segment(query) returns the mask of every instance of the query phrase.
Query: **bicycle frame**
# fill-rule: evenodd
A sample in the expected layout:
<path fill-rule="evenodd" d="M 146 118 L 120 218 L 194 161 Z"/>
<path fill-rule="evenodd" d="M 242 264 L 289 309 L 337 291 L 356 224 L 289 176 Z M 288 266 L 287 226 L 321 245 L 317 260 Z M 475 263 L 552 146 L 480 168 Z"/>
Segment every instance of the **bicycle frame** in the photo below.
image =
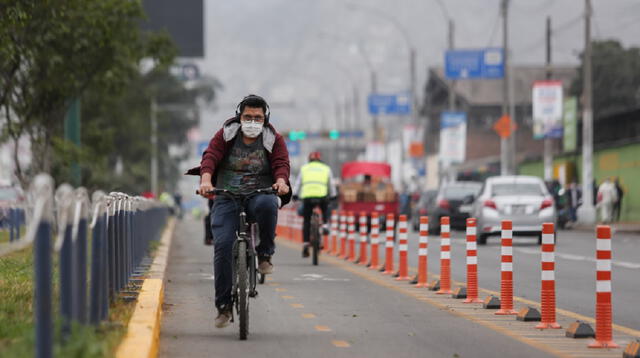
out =
<path fill-rule="evenodd" d="M 238 230 L 236 233 L 236 239 L 233 244 L 232 251 L 232 281 L 231 285 L 232 299 L 232 303 L 238 313 L 240 324 L 240 340 L 246 339 L 248 334 L 249 308 L 248 297 L 257 297 L 256 287 L 257 279 L 257 263 L 256 240 L 258 236 L 257 223 L 248 223 L 247 214 L 245 208 L 247 201 L 255 195 L 260 194 L 276 194 L 275 190 L 269 188 L 267 189 L 259 189 L 253 192 L 245 194 L 239 194 L 231 192 L 227 190 L 215 189 L 207 194 L 221 195 L 230 199 L 235 203 L 238 210 L 239 220 Z M 235 321 L 232 309 L 231 311 L 231 322 Z M 246 248 L 244 253 L 240 251 L 240 247 Z M 246 269 L 247 272 L 242 272 Z"/>

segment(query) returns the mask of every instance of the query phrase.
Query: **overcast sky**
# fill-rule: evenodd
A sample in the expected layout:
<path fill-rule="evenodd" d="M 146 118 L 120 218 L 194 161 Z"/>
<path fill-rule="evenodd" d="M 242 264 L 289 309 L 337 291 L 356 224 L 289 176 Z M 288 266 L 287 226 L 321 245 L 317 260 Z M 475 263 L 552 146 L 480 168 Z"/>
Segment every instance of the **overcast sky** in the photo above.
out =
<path fill-rule="evenodd" d="M 499 13 L 500 0 L 205 0 L 206 57 L 200 63 L 202 72 L 219 78 L 225 87 L 219 98 L 217 111 L 205 113 L 202 126 L 204 138 L 221 125 L 221 121 L 232 115 L 236 103 L 249 92 L 265 96 L 272 104 L 273 121 L 281 131 L 292 129 L 320 129 L 324 118 L 327 128 L 333 125 L 336 104 L 352 100 L 354 89 L 359 93 L 361 116 L 366 114 L 366 96 L 370 87 L 368 61 L 377 73 L 379 93 L 392 93 L 407 90 L 409 81 L 409 45 L 417 50 L 418 90 L 423 88 L 429 66 L 443 66 L 443 52 L 447 46 L 446 15 L 455 22 L 455 46 L 459 48 L 473 48 L 502 45 L 502 34 Z M 509 13 L 511 54 L 514 64 L 542 64 L 544 60 L 544 29 L 546 16 L 552 16 L 554 63 L 577 63 L 577 55 L 584 46 L 584 0 L 512 0 Z M 617 38 L 627 46 L 640 46 L 640 0 L 594 0 L 593 34 L 595 38 Z M 296 106 L 291 108 L 284 105 L 293 102 Z"/>

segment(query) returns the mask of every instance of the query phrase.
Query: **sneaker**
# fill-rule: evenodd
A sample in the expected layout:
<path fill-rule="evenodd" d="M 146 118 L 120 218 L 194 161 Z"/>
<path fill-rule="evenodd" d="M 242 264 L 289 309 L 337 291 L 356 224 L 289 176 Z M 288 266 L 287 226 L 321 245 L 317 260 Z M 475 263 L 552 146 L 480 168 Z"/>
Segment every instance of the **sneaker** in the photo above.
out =
<path fill-rule="evenodd" d="M 258 270 L 260 274 L 272 274 L 273 272 L 273 264 L 270 262 L 272 257 L 264 255 L 266 256 L 259 256 L 258 261 Z"/>
<path fill-rule="evenodd" d="M 305 258 L 309 257 L 310 256 L 309 251 L 309 246 L 311 246 L 307 243 L 305 243 L 303 247 L 302 253 L 302 257 Z"/>
<path fill-rule="evenodd" d="M 229 325 L 229 322 L 231 318 L 232 313 L 231 310 L 231 305 L 227 305 L 220 307 L 216 310 L 218 310 L 218 314 L 216 318 L 215 319 L 215 326 L 218 328 L 223 328 Z"/>

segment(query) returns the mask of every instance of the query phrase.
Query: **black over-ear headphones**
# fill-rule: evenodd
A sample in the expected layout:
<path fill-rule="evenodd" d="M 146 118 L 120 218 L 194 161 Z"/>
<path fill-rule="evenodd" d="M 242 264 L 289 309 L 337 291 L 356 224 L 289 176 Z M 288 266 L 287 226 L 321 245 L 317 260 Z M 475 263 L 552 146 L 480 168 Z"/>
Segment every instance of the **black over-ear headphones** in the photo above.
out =
<path fill-rule="evenodd" d="M 262 97 L 254 94 L 249 94 L 249 95 L 243 98 L 238 104 L 236 108 L 235 115 L 236 113 L 236 118 L 239 118 L 241 114 L 241 110 L 243 107 L 246 101 L 252 99 L 257 99 L 263 101 L 265 105 L 265 123 L 268 123 L 270 115 L 270 109 L 269 105 L 266 100 Z"/>

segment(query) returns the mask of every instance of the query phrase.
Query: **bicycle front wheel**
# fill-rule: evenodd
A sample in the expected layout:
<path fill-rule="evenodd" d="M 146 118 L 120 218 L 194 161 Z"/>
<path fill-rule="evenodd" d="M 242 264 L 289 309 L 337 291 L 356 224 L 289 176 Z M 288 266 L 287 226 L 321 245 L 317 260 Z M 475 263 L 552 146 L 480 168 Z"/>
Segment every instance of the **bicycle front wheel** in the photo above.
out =
<path fill-rule="evenodd" d="M 240 340 L 247 340 L 249 321 L 249 311 L 248 296 L 249 284 L 247 264 L 247 243 L 244 241 L 239 241 L 238 244 L 237 289 L 237 295 L 238 299 L 237 310 L 239 318 L 239 334 Z"/>

